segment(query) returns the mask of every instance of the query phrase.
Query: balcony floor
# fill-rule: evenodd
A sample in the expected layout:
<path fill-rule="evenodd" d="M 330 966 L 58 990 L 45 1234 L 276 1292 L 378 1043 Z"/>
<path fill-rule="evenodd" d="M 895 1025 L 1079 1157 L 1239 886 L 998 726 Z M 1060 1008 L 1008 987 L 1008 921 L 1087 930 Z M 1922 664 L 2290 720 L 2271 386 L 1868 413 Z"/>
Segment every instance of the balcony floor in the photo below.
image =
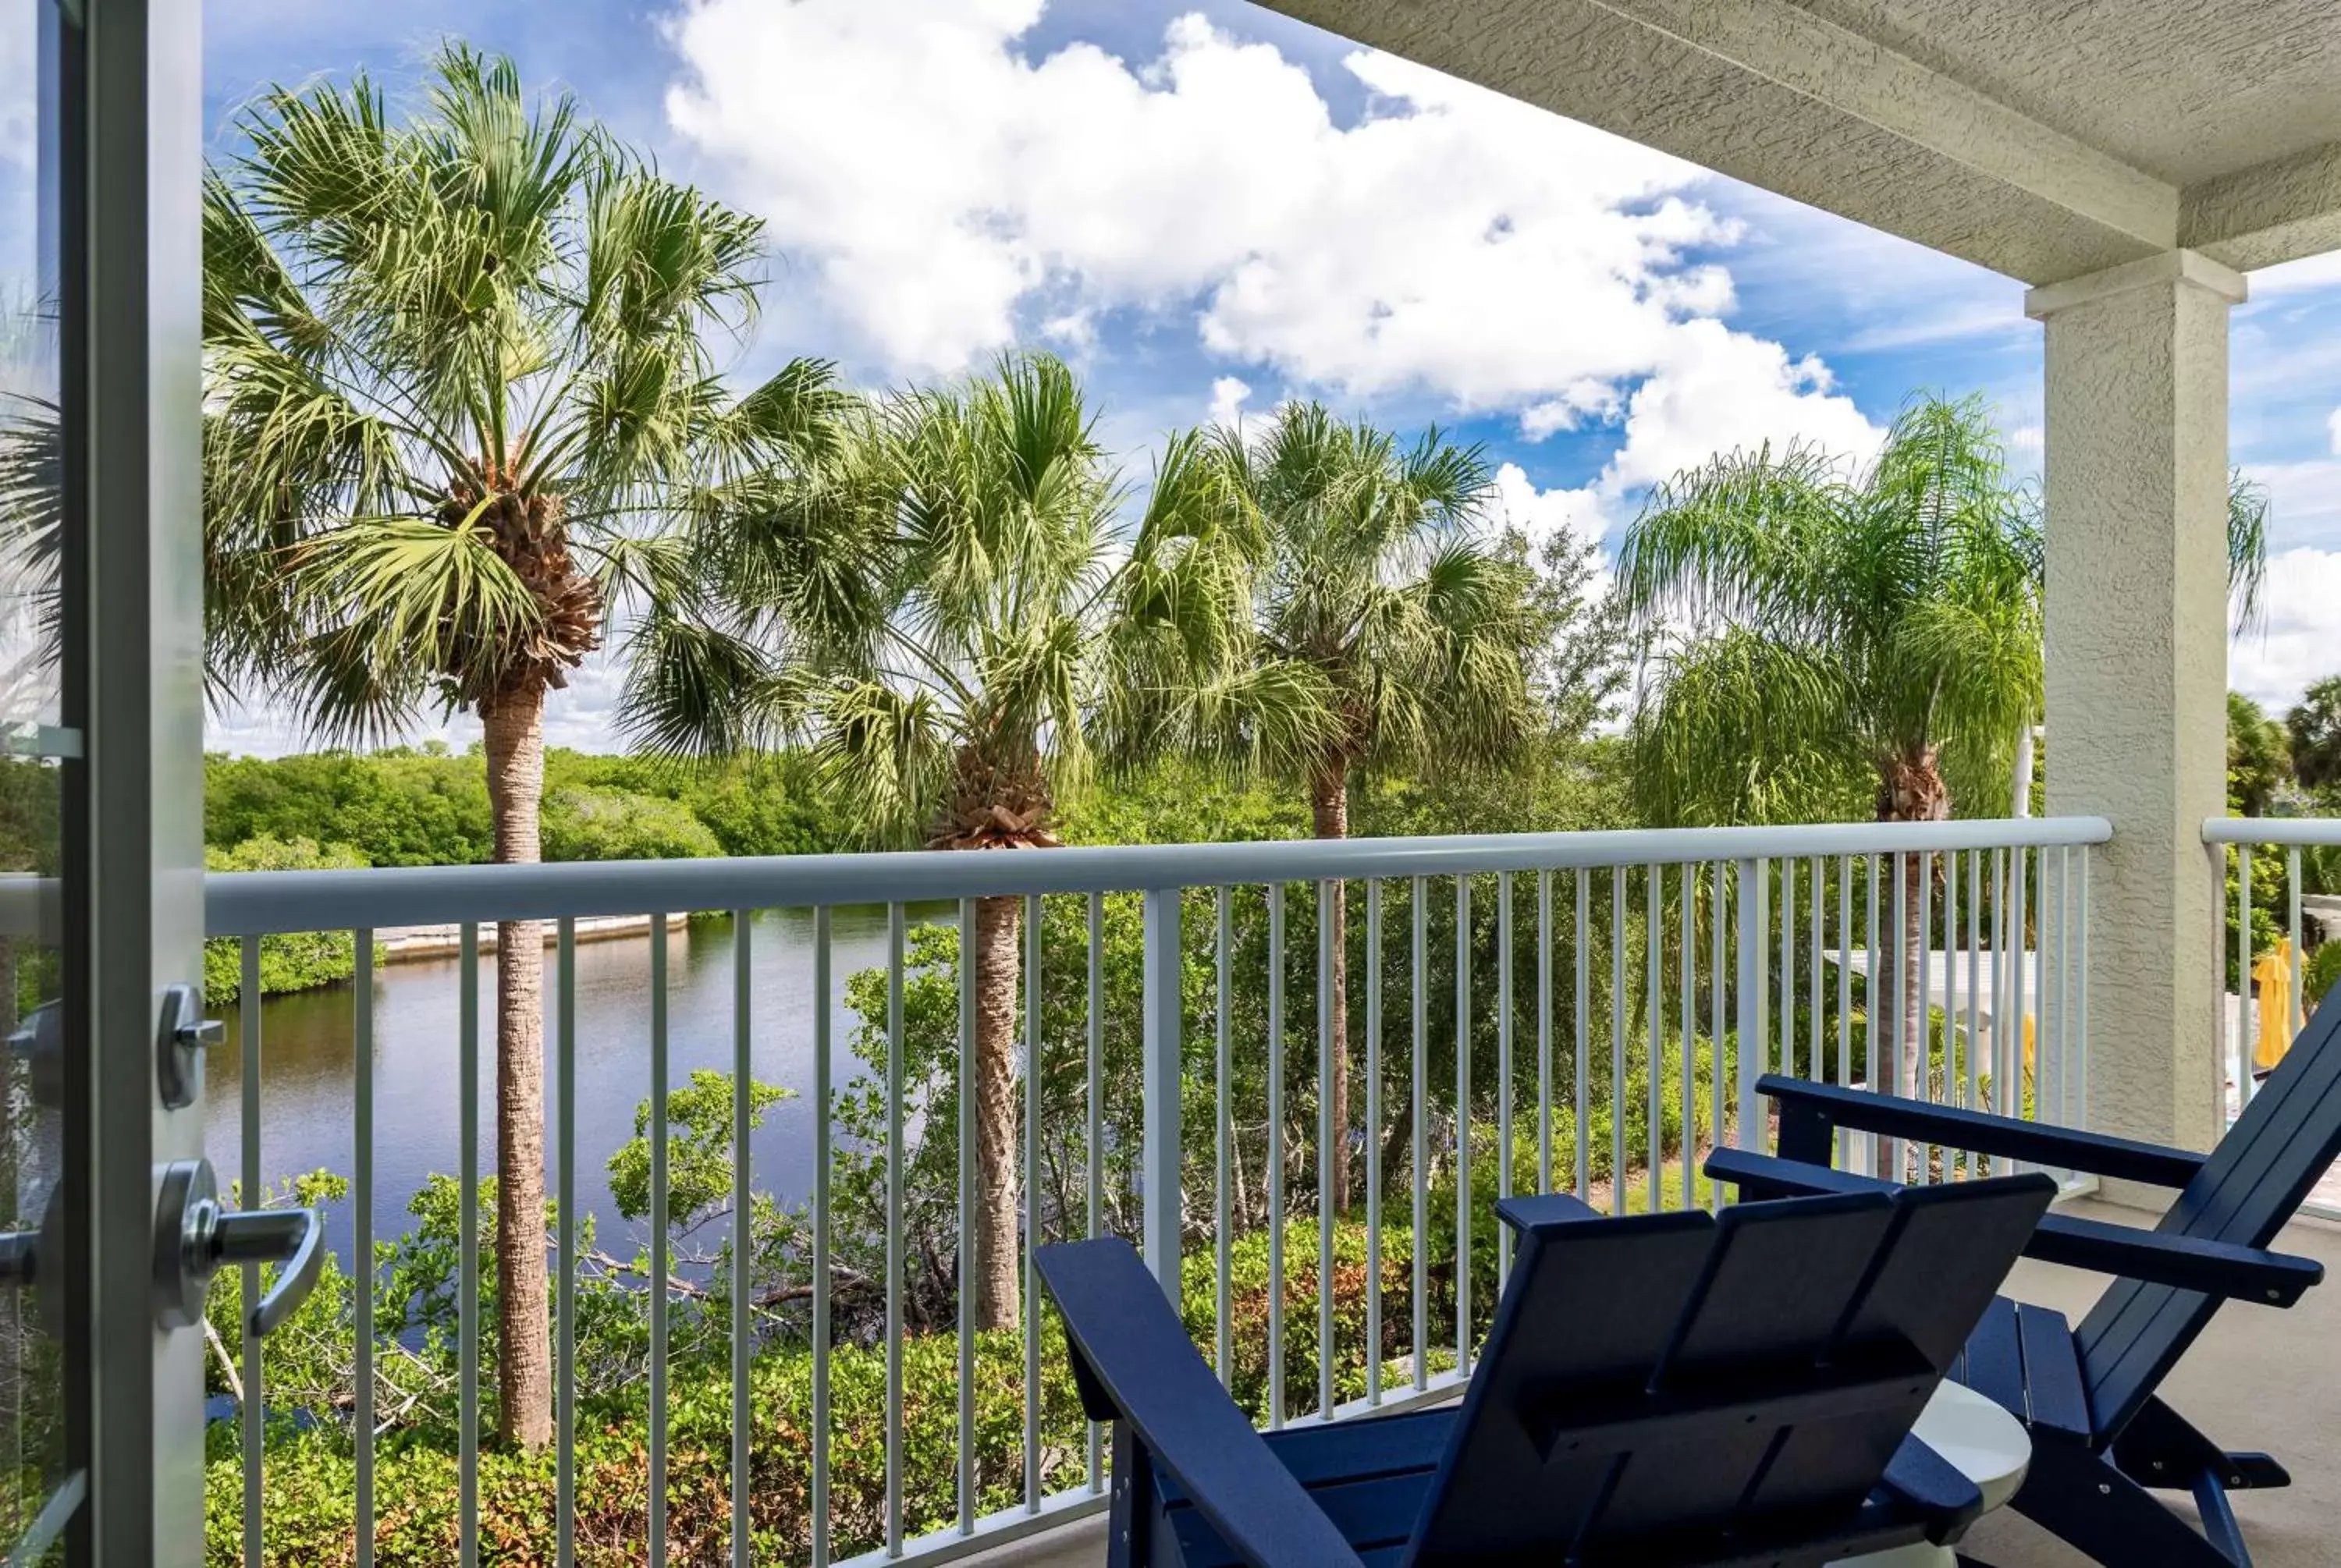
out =
<path fill-rule="evenodd" d="M 2329 1281 L 2288 1312 L 2228 1305 L 2165 1387 L 2175 1406 L 2217 1441 L 2276 1454 L 2296 1479 L 2289 1490 L 2236 1495 L 2236 1507 L 2258 1568 L 2330 1568 L 2341 1556 L 2341 1425 L 2330 1414 L 2341 1394 L 2341 1226 L 2306 1220 L 2287 1230 L 2280 1247 L 2325 1263 Z M 1961 1549 L 1995 1568 L 2089 1568 L 2088 1561 L 2012 1513 L 1988 1517 L 1969 1534 Z M 1104 1520 L 1096 1518 L 968 1561 L 988 1568 L 1094 1568 L 1104 1560 Z M 2104 1285 L 2098 1276 L 2027 1261 L 2020 1264 L 2009 1287 L 2017 1297 L 2079 1316 Z M 2145 1217 L 2137 1211 L 2083 1202 L 2069 1212 L 2116 1222 L 2137 1223 Z"/>
<path fill-rule="evenodd" d="M 2306 1219 L 2287 1229 L 2278 1248 L 2324 1263 L 2328 1280 L 2288 1312 L 2227 1305 L 2167 1383 L 2163 1391 L 2176 1408 L 2223 1445 L 2272 1453 L 2295 1478 L 2291 1489 L 2236 1494 L 2234 1503 L 2257 1568 L 2329 1568 L 2341 1555 L 2341 1426 L 2331 1414 L 2341 1394 L 2341 1226 Z M 1967 1537 L 1961 1549 L 1997 1568 L 2087 1568 L 2089 1561 L 2011 1513 L 1986 1518 Z M 2105 1283 L 2099 1276 L 2028 1261 L 2019 1262 L 2010 1293 L 2077 1317 L 2094 1301 Z M 2082 1202 L 2069 1212 L 2109 1221 L 2137 1223 L 2147 1217 L 2133 1210 Z M 2191 1521 L 2192 1506 L 2180 1498 L 2177 1505 Z"/>

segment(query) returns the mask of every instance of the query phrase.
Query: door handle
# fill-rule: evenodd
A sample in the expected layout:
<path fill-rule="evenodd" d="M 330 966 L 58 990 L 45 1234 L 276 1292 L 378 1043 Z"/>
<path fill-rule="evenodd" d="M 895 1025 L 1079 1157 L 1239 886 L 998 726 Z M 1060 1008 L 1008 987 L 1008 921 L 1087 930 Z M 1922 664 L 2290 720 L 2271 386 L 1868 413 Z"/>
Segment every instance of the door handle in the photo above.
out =
<path fill-rule="evenodd" d="M 324 1259 L 322 1217 L 314 1209 L 302 1209 L 226 1212 L 217 1217 L 216 1253 L 220 1264 L 274 1262 L 281 1265 L 275 1281 L 248 1315 L 253 1336 L 264 1336 L 299 1307 L 317 1283 Z"/>
<path fill-rule="evenodd" d="M 37 1229 L 0 1232 L 0 1288 L 32 1292 L 35 1316 L 51 1335 L 58 1332 L 63 1321 L 63 1271 L 41 1266 L 44 1255 L 52 1258 L 63 1255 L 65 1207 L 61 1194 L 53 1191 L 45 1203 Z"/>
<path fill-rule="evenodd" d="M 314 1208 L 224 1211 L 218 1198 L 215 1174 L 206 1158 L 176 1162 L 165 1167 L 156 1218 L 154 1275 L 157 1320 L 166 1328 L 190 1326 L 201 1320 L 204 1298 L 215 1272 L 225 1264 L 278 1263 L 277 1279 L 257 1305 L 247 1305 L 247 1328 L 254 1336 L 264 1336 L 300 1306 L 315 1285 L 324 1266 L 322 1216 Z"/>

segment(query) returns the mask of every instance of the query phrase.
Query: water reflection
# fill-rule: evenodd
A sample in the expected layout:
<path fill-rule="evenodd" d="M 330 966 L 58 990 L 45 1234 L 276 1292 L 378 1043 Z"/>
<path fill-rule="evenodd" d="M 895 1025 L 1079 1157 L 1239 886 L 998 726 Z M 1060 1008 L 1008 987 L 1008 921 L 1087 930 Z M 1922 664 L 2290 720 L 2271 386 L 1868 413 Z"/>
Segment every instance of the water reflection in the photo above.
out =
<path fill-rule="evenodd" d="M 458 1172 L 459 964 L 449 959 L 378 966 L 374 989 L 374 1226 L 377 1237 L 391 1238 L 412 1226 L 408 1205 L 430 1175 Z M 577 1193 L 603 1241 L 623 1250 L 637 1229 L 617 1214 L 609 1196 L 605 1162 L 634 1132 L 633 1115 L 650 1091 L 651 939 L 645 935 L 577 947 Z M 344 986 L 269 999 L 262 1005 L 258 1123 L 262 1179 L 272 1186 L 320 1167 L 345 1176 L 354 1168 L 354 995 Z M 814 1010 L 812 913 L 790 910 L 752 916 L 751 1061 L 752 1076 L 797 1093 L 770 1110 L 750 1146 L 754 1186 L 792 1203 L 811 1190 L 813 1122 L 811 1103 Z M 695 1067 L 731 1071 L 733 1062 L 733 922 L 720 916 L 669 935 L 669 1085 L 685 1085 Z M 844 1001 L 849 977 L 886 961 L 886 910 L 872 907 L 832 910 L 831 1012 L 834 1083 L 842 1089 L 856 1069 L 849 1041 L 856 1018 Z M 241 1017 L 233 1007 L 225 1011 L 226 1040 L 208 1063 L 206 1146 L 225 1178 L 242 1170 Z M 494 1172 L 493 958 L 482 958 L 479 1172 Z M 553 1075 L 559 1017 L 552 951 L 546 958 L 547 1160 L 551 1161 L 559 1111 Z M 328 1211 L 328 1235 L 345 1253 L 350 1230 L 345 1204 Z M 955 905 L 912 906 L 911 921 L 952 922 Z"/>

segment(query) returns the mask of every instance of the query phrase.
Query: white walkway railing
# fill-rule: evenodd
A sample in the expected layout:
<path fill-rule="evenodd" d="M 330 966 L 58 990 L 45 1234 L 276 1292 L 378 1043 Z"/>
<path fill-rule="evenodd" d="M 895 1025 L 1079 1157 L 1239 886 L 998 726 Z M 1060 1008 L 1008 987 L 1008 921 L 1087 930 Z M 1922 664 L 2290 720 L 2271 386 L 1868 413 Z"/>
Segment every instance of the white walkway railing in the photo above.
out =
<path fill-rule="evenodd" d="M 2260 1075 L 2275 1065 L 2259 1047 L 2261 1029 L 2268 1027 L 2286 1040 L 2320 997 L 2307 992 L 2310 968 L 2327 936 L 2316 917 L 2326 912 L 2337 940 L 2341 936 L 2341 818 L 2225 818 L 2207 819 L 2203 830 L 2221 914 L 2217 961 L 2224 978 L 2221 1027 L 2225 1043 L 2217 1065 L 2219 1102 L 2231 1121 L 2256 1091 Z M 2306 1206 L 2313 1214 L 2341 1220 L 2341 1173 L 2328 1173 Z M 2280 1018 L 2266 1018 L 2271 987 L 2281 987 Z"/>
<path fill-rule="evenodd" d="M 759 1490 L 797 1472 L 756 1465 L 760 1443 L 803 1444 L 803 1538 L 782 1543 L 787 1562 L 940 1560 L 1104 1506 L 1100 1435 L 1042 1401 L 1062 1349 L 1046 1331 L 1029 1256 L 1033 1245 L 1127 1227 L 1221 1372 L 1276 1426 L 1430 1397 L 1466 1374 L 1510 1254 L 1490 1206 L 1509 1192 L 1569 1190 L 1619 1212 L 1711 1202 L 1697 1166 L 1717 1136 L 1765 1141 L 1754 1080 L 1766 1070 L 1901 1086 L 1951 1102 L 2087 1123 L 2087 872 L 2101 819 L 1942 823 L 217 875 L 205 883 L 209 931 L 242 943 L 242 1168 L 248 1193 L 270 1172 L 261 1116 L 260 942 L 276 933 L 350 932 L 355 949 L 352 1260 L 372 1257 L 374 1147 L 402 1134 L 375 1116 L 374 930 L 453 923 L 460 931 L 459 1062 L 444 1110 L 462 1128 L 460 1553 L 475 1562 L 483 1537 L 478 1234 L 481 928 L 506 918 L 556 922 L 551 967 L 557 1480 L 542 1555 L 568 1568 L 577 1545 L 578 1092 L 576 1031 L 577 922 L 611 915 L 730 914 L 734 1133 L 748 1128 L 752 1046 L 781 1025 L 751 1015 L 752 911 L 812 911 L 811 1062 L 809 1234 L 786 1281 L 731 1271 L 730 1562 L 745 1563 Z M 1015 899 L 1021 920 L 1014 1152 L 1021 1292 L 1014 1331 L 981 1329 L 972 1290 L 941 1310 L 910 1298 L 911 1271 L 965 1281 L 977 1254 L 977 967 L 920 970 L 908 905 L 946 900 L 970 932 L 982 899 Z M 884 1070 L 859 1087 L 836 1082 L 831 910 L 886 905 Z M 646 1279 L 668 1279 L 667 921 L 646 930 L 652 1200 Z M 369 1564 L 385 1505 L 375 1494 L 376 1271 L 354 1264 L 357 1563 Z M 832 1178 L 850 1155 L 882 1165 L 884 1279 L 857 1281 L 849 1332 Z M 959 1116 L 946 1256 L 908 1258 L 914 1162 L 950 1091 Z M 651 1303 L 648 1491 L 638 1540 L 666 1560 L 669 1302 Z M 851 1332 L 886 1358 L 883 1434 L 842 1439 L 831 1365 Z M 810 1347 L 810 1430 L 780 1436 L 755 1406 L 755 1356 L 781 1345 Z M 955 987 L 957 1051 L 917 1083 L 905 1069 L 906 989 L 925 981 Z M 264 1508 L 263 1369 L 244 1345 L 244 1507 Z M 1023 1403 L 1018 1438 L 978 1430 L 978 1404 L 1002 1356 Z M 948 1470 L 926 1466 L 904 1413 L 956 1402 Z M 741 1136 L 729 1226 L 743 1243 L 760 1182 Z M 1345 915 L 1349 1039 L 1333 1038 L 1336 908 Z M 883 1131 L 866 1146 L 840 1131 L 846 1094 L 866 1095 Z M 1937 1150 L 1883 1152 L 1920 1181 L 1965 1174 Z M 1115 1003 L 1105 962 L 1136 950 L 1136 1007 Z M 1345 1056 L 1358 1092 L 1337 1126 L 1332 1063 Z M 1905 951 L 1918 971 L 1870 998 L 1868 977 L 1899 971 Z M 919 1354 L 918 1317 L 952 1354 Z M 1051 965 L 1042 929 L 1074 935 Z M 500 1540 L 534 1527 L 493 1519 Z"/>

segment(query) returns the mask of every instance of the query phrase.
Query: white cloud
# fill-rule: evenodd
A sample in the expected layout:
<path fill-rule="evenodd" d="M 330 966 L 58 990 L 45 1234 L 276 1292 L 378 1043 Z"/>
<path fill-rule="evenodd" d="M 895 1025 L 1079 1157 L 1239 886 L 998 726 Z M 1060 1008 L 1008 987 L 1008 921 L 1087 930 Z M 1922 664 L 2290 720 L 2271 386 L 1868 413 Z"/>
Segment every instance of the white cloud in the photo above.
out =
<path fill-rule="evenodd" d="M 1213 381 L 1208 418 L 1210 422 L 1217 426 L 1234 427 L 1240 417 L 1243 405 L 1253 390 L 1248 383 L 1234 376 L 1222 376 Z"/>
<path fill-rule="evenodd" d="M 1608 531 L 1612 520 L 1599 487 L 1539 489 L 1518 463 L 1505 462 L 1499 467 L 1494 480 L 1496 519 L 1525 534 L 1537 553 L 1556 535 L 1567 535 L 1579 541 L 1599 542 Z"/>
<path fill-rule="evenodd" d="M 2341 630 L 2335 624 L 2335 608 L 2341 605 L 2341 551 L 2302 547 L 2281 551 L 2271 557 L 2263 598 L 2265 624 L 2236 640 L 2230 656 L 2230 685 L 2279 713 L 2297 700 L 2307 683 L 2341 670 Z"/>
<path fill-rule="evenodd" d="M 2327 424 L 2330 450 L 2336 455 L 2341 455 L 2341 407 L 2336 407 L 2328 417 Z"/>
<path fill-rule="evenodd" d="M 1539 442 L 1559 431 L 1574 431 L 1589 419 L 1607 420 L 1615 417 L 1622 406 L 1622 397 L 1615 384 L 1588 377 L 1563 389 L 1558 396 L 1533 402 L 1520 412 L 1519 423 L 1522 439 Z"/>
<path fill-rule="evenodd" d="M 2244 464 L 2246 477 L 2266 488 L 2268 494 L 2271 527 L 2289 542 L 2341 545 L 2341 458 L 2321 456 L 2291 462 L 2258 462 Z"/>
<path fill-rule="evenodd" d="M 547 695 L 544 726 L 546 745 L 609 753 L 623 745 L 615 721 L 623 672 L 606 653 L 571 673 L 568 688 Z M 205 715 L 205 749 L 238 754 L 274 757 L 314 749 L 317 743 L 294 715 L 263 704 Z M 434 708 L 426 708 L 420 721 L 395 738 L 398 744 L 417 745 L 436 739 L 461 751 L 483 738 L 478 719 L 461 713 L 442 723 Z"/>
<path fill-rule="evenodd" d="M 1694 166 L 1385 54 L 1353 52 L 1342 65 L 1370 94 L 1364 118 L 1341 126 L 1306 71 L 1271 45 L 1242 42 L 1193 15 L 1170 22 L 1157 56 L 1132 64 L 1079 42 L 1031 61 L 1019 51 L 1046 0 L 685 0 L 669 27 L 684 71 L 666 100 L 672 124 L 771 225 L 774 243 L 807 263 L 824 306 L 897 374 L 958 370 L 1011 342 L 1031 319 L 1128 310 L 1191 329 L 1211 356 L 1348 397 L 1425 392 L 1461 412 L 1515 411 L 1531 439 L 1619 412 L 1636 382 L 1671 376 L 1670 418 L 1721 417 L 1728 441 L 1788 422 L 1827 439 L 1852 427 L 1819 372 L 1785 371 L 1713 323 L 1734 302 L 1731 275 L 1693 251 L 1734 243 L 1740 227 L 1696 198 L 1710 178 Z"/>
<path fill-rule="evenodd" d="M 1850 399 L 1831 391 L 1831 373 L 1816 357 L 1792 359 L 1779 344 L 1729 330 L 1713 320 L 1686 322 L 1672 335 L 1668 361 L 1633 393 L 1628 406 L 1627 439 L 1601 476 L 1604 486 L 1613 491 L 1655 483 L 1718 452 L 1804 441 L 1858 464 L 1874 455 L 1884 432 L 1861 414 Z"/>
<path fill-rule="evenodd" d="M 2251 296 L 2257 298 L 2298 292 L 2341 283 L 2341 251 L 2328 252 L 2256 271 L 2247 275 Z"/>

